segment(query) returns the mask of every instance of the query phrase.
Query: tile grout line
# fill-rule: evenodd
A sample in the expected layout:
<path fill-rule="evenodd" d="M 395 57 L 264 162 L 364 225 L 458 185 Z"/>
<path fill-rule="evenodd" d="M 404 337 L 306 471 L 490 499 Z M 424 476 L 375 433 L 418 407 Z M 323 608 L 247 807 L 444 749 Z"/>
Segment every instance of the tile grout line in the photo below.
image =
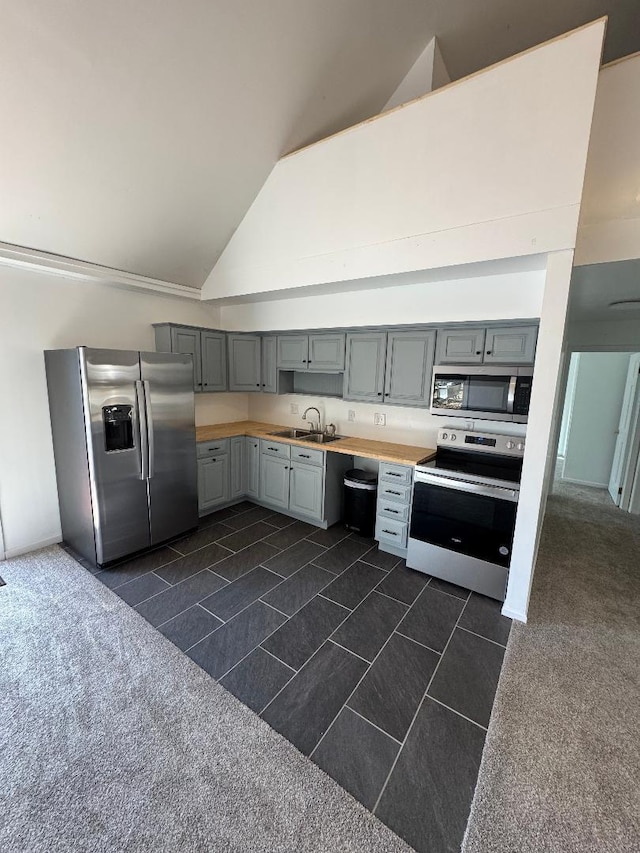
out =
<path fill-rule="evenodd" d="M 389 738 L 400 747 L 402 746 L 402 743 L 379 726 L 369 720 L 365 717 L 359 712 L 353 709 L 352 707 L 345 703 L 340 713 L 346 709 L 376 729 Z"/>
<path fill-rule="evenodd" d="M 210 568 L 209 567 L 202 569 L 179 582 L 175 584 L 170 584 L 162 578 L 159 578 L 169 585 L 166 589 L 163 589 L 156 593 L 139 602 L 135 605 L 128 605 L 137 612 L 136 608 L 141 605 L 167 592 L 172 589 L 177 588 L 181 584 L 186 582 L 197 576 L 199 574 L 204 571 L 206 571 L 215 576 L 220 580 L 224 581 L 225 585 L 229 585 L 229 581 L 227 581 Z M 191 607 L 200 602 L 196 601 L 188 607 L 181 611 L 176 616 L 184 612 Z M 141 618 L 146 618 L 141 614 L 137 614 L 143 617 Z M 155 574 L 155 570 L 151 571 Z M 166 622 L 171 620 L 165 620 Z M 214 594 L 213 592 L 209 594 Z M 174 616 L 170 618 L 175 618 Z M 152 627 L 157 627 L 156 625 Z M 216 590 L 216 592 L 218 591 L 220 590 Z M 121 598 L 121 600 L 125 600 Z M 146 573 L 149 574 L 151 573 Z M 156 576 L 159 577 L 161 576 Z M 111 590 L 114 591 L 116 590 Z"/>
<path fill-rule="evenodd" d="M 437 588 L 437 586 L 432 586 L 431 581 L 434 580 L 443 580 L 433 576 L 429 576 L 429 581 L 424 585 L 431 588 L 432 590 L 456 599 L 460 601 L 464 601 L 466 603 L 469 599 L 471 595 L 471 590 L 469 590 L 467 596 L 464 598 L 460 596 L 445 591 Z"/>
<path fill-rule="evenodd" d="M 477 637 L 485 640 L 505 650 L 506 650 L 507 646 L 492 639 L 471 630 L 462 626 L 457 626 L 459 630 L 465 631 L 465 632 Z"/>
<path fill-rule="evenodd" d="M 254 650 L 255 651 L 259 649 L 264 652 L 293 672 L 294 674 L 299 671 L 287 664 L 270 651 L 266 649 L 261 646 L 257 646 Z"/>
<path fill-rule="evenodd" d="M 351 615 L 354 611 L 342 604 L 333 600 L 322 594 L 321 590 L 320 592 L 316 593 L 317 596 L 322 598 L 327 601 L 332 602 L 330 603 L 335 604 L 343 609 L 348 610 Z M 337 578 L 335 577 L 332 579 L 334 580 Z M 323 589 L 327 589 L 324 586 Z"/>
<path fill-rule="evenodd" d="M 399 631 L 397 627 L 396 627 L 393 632 L 407 640 L 419 646 L 424 649 L 429 651 L 439 656 L 440 657 L 443 653 L 439 652 L 432 648 Z"/>
<path fill-rule="evenodd" d="M 443 707 L 452 712 L 458 716 L 466 720 L 481 729 L 486 733 L 488 730 L 488 728 L 444 703 L 432 696 L 426 695 L 423 701 L 428 699 Z"/>
<path fill-rule="evenodd" d="M 395 602 L 400 604 L 409 609 L 418 597 L 417 595 L 415 600 L 410 604 L 409 604 L 391 596 L 386 593 L 382 592 L 376 587 L 371 591 L 375 591 L 379 595 L 383 596 L 388 599 Z M 427 586 L 427 584 L 424 585 Z"/>
<path fill-rule="evenodd" d="M 378 807 L 402 752 L 412 730 L 420 710 L 423 706 L 429 690 L 440 666 L 450 643 L 456 628 L 466 608 L 469 598 L 467 598 L 453 627 L 424 692 L 403 739 L 402 745 L 395 758 L 374 805 L 371 811 L 374 815 Z"/>
<path fill-rule="evenodd" d="M 292 618 L 288 614 L 274 606 L 265 601 L 261 597 L 256 600 L 258 601 L 281 615 L 285 616 L 287 619 Z M 276 589 L 279 584 L 273 588 Z M 271 590 L 268 591 L 271 592 Z"/>
<path fill-rule="evenodd" d="M 330 642 L 345 651 L 349 652 L 353 655 L 361 660 L 366 663 L 368 667 L 371 666 L 371 662 L 366 659 L 352 650 L 344 646 L 333 639 L 329 638 L 326 642 Z"/>

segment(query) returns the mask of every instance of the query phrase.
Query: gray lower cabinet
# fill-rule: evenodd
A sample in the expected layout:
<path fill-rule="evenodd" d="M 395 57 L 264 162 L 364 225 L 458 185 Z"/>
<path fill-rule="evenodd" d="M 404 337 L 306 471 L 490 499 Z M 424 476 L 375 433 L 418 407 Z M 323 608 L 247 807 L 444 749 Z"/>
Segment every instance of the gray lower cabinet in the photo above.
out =
<path fill-rule="evenodd" d="M 389 404 L 415 406 L 426 406 L 430 405 L 432 369 L 434 361 L 435 331 L 417 331 L 415 332 L 389 332 L 387 342 L 384 402 Z"/>
<path fill-rule="evenodd" d="M 240 392 L 257 392 L 261 390 L 261 338 L 257 335 L 235 334 L 227 334 L 229 365 L 229 391 Z"/>
<path fill-rule="evenodd" d="M 262 336 L 261 341 L 261 391 L 267 393 L 277 393 L 277 340 L 276 336 Z"/>
<path fill-rule="evenodd" d="M 291 462 L 290 480 L 289 509 L 294 512 L 321 520 L 323 516 L 323 498 L 325 474 L 324 468 L 295 462 Z"/>
<path fill-rule="evenodd" d="M 534 360 L 538 329 L 535 325 L 527 327 L 489 327 L 486 331 L 484 357 L 484 363 L 525 364 L 532 364 Z"/>
<path fill-rule="evenodd" d="M 259 499 L 260 470 L 260 443 L 259 439 L 249 437 L 245 437 L 245 454 L 244 458 L 245 472 L 246 492 L 247 496 L 255 499 Z"/>
<path fill-rule="evenodd" d="M 411 506 L 413 475 L 413 467 L 381 462 L 379 468 L 379 479 L 377 500 L 375 538 L 378 542 L 380 550 L 402 557 L 406 556 Z"/>
<path fill-rule="evenodd" d="M 206 457 L 198 460 L 198 505 L 200 514 L 228 503 L 230 499 L 229 486 L 229 457 L 228 452 L 214 457 Z"/>
<path fill-rule="evenodd" d="M 260 500 L 285 510 L 289 508 L 289 476 L 290 462 L 288 458 L 281 458 L 262 452 L 260 460 L 260 481 L 259 492 Z"/>
<path fill-rule="evenodd" d="M 384 393 L 384 384 L 387 336 L 387 332 L 373 332 L 369 333 L 356 333 L 348 334 L 346 338 L 345 372 L 344 377 L 343 398 L 349 400 L 371 402 L 382 401 Z"/>
<path fill-rule="evenodd" d="M 230 454 L 230 475 L 229 473 L 230 487 L 229 496 L 231 501 L 245 495 L 247 491 L 247 471 L 245 445 L 245 438 L 241 436 L 229 438 Z"/>

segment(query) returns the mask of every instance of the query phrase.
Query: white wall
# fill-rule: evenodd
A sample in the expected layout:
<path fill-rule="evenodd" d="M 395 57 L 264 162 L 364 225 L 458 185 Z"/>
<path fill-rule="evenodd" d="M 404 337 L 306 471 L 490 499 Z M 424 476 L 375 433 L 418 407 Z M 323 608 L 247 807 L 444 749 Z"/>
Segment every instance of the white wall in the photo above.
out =
<path fill-rule="evenodd" d="M 110 348 L 155 350 L 152 322 L 170 321 L 219 326 L 219 310 L 194 301 L 73 281 L 55 275 L 0 266 L 0 397 L 2 404 L 0 423 L 0 511 L 4 533 L 4 544 L 8 556 L 59 539 L 60 528 L 43 354 L 44 349 L 85 345 Z M 219 397 L 214 404 L 210 400 L 198 401 L 198 419 L 209 422 L 216 416 L 240 412 L 246 417 L 246 400 L 238 401 L 231 394 L 229 403 Z"/>
<path fill-rule="evenodd" d="M 577 265 L 640 258 L 640 53 L 602 68 L 599 75 L 588 156 L 575 259 Z"/>
<path fill-rule="evenodd" d="M 208 299 L 249 294 L 492 259 L 574 247 L 604 26 L 601 20 L 282 159 L 275 167 L 205 283 L 203 295 Z"/>
<path fill-rule="evenodd" d="M 563 479 L 578 483 L 607 487 L 610 477 L 624 391 L 629 363 L 630 353 L 587 352 L 579 354 L 573 400 L 566 400 L 571 409 L 570 420 L 567 435 Z"/>
<path fill-rule="evenodd" d="M 570 360 L 566 382 L 565 401 L 562 416 L 558 446 L 558 456 L 565 458 L 566 448 L 575 391 L 578 364 L 580 356 L 579 353 L 574 353 L 570 356 Z"/>

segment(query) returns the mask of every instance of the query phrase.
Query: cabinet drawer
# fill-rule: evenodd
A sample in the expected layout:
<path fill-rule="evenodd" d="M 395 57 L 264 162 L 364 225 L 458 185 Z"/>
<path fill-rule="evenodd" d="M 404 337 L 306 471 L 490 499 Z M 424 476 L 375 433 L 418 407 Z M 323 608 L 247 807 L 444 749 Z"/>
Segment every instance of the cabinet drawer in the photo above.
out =
<path fill-rule="evenodd" d="M 377 506 L 377 515 L 403 522 L 408 522 L 410 509 L 408 504 L 402 504 L 387 500 L 380 500 L 379 498 Z"/>
<path fill-rule="evenodd" d="M 382 462 L 379 467 L 379 479 L 383 481 L 394 482 L 400 484 L 406 484 L 410 485 L 412 481 L 413 468 L 411 467 L 387 463 Z"/>
<path fill-rule="evenodd" d="M 290 453 L 291 447 L 289 444 L 271 441 L 262 438 L 261 443 L 261 453 L 286 459 L 290 459 Z"/>
<path fill-rule="evenodd" d="M 398 548 L 405 548 L 407 544 L 407 531 L 408 527 L 407 523 L 400 522 L 380 516 L 377 516 L 376 525 L 375 539 L 380 542 L 384 542 L 393 545 Z"/>
<path fill-rule="evenodd" d="M 201 442 L 197 444 L 197 458 L 203 458 L 228 453 L 229 449 L 229 439 L 224 439 L 219 441 L 205 442 Z"/>
<path fill-rule="evenodd" d="M 323 467 L 324 466 L 325 456 L 325 452 L 320 450 L 309 448 L 310 449 L 292 445 L 291 448 L 291 460 L 300 462 L 306 464 Z"/>
<path fill-rule="evenodd" d="M 411 486 L 399 485 L 390 483 L 380 482 L 378 489 L 378 502 L 383 500 L 387 501 L 391 501 L 399 503 L 409 504 L 411 497 Z"/>

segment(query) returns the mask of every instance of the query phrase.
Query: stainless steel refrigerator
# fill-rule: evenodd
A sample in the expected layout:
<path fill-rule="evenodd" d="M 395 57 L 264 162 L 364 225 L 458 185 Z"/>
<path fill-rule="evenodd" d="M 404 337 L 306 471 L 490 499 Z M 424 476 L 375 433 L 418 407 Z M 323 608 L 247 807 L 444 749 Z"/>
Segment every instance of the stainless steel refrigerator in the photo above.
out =
<path fill-rule="evenodd" d="M 187 355 L 79 348 L 45 351 L 45 360 L 63 540 L 70 550 L 93 566 L 104 566 L 176 536 L 198 525 L 197 474 L 192 357 Z"/>

